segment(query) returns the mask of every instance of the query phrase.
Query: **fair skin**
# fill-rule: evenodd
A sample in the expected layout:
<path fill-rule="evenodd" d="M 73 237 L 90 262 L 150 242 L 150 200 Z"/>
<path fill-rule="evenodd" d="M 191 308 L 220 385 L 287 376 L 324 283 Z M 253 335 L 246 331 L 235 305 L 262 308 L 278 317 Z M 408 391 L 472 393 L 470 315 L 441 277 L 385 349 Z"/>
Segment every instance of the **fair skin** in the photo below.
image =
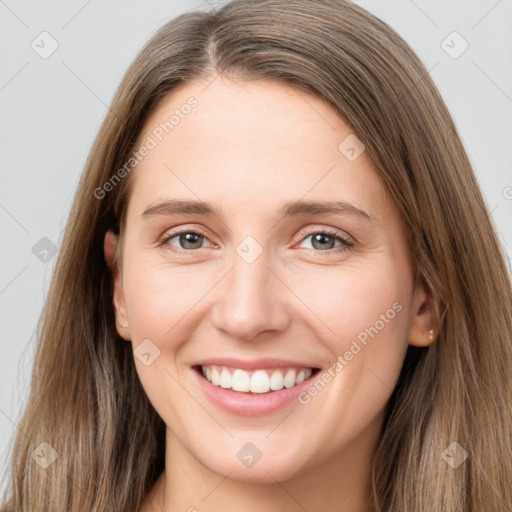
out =
<path fill-rule="evenodd" d="M 133 170 L 133 183 L 121 245 L 122 267 L 113 262 L 116 237 L 109 231 L 105 238 L 105 256 L 113 275 L 117 330 L 135 348 L 146 339 L 161 352 L 147 367 L 135 356 L 136 368 L 146 394 L 166 425 L 166 468 L 142 505 L 141 511 L 198 511 L 291 512 L 309 510 L 354 512 L 363 510 L 369 501 L 371 461 L 378 442 L 385 407 L 398 378 L 408 344 L 423 346 L 430 344 L 429 330 L 437 327 L 432 296 L 421 279 L 415 279 L 407 247 L 403 222 L 367 151 L 351 162 L 337 147 L 352 131 L 322 100 L 286 85 L 269 81 L 234 83 L 220 76 L 211 83 L 189 83 L 170 94 L 151 115 L 141 133 L 136 147 L 192 95 L 199 103 Z M 374 325 L 378 331 L 315 396 L 303 404 L 297 398 L 271 411 L 253 415 L 224 409 L 204 391 L 201 382 L 213 387 L 193 367 L 200 360 L 217 356 L 249 361 L 264 357 L 291 360 L 320 370 L 303 383 L 308 390 L 352 345 L 357 336 Z M 285 202 L 294 201 L 344 201 L 369 214 L 372 220 L 351 212 L 283 216 L 280 212 Z M 149 208 L 169 199 L 206 201 L 222 213 L 222 218 L 198 213 L 160 213 L 141 215 Z M 250 441 L 262 455 L 250 468 L 236 454 Z M 237 247 L 242 241 L 252 254 L 261 249 L 261 254 L 249 263 Z M 187 237 L 173 236 L 159 247 L 159 240 L 172 229 L 193 233 Z M 239 397 L 242 391 L 224 390 Z M 350 248 L 336 237 L 350 241 Z"/>

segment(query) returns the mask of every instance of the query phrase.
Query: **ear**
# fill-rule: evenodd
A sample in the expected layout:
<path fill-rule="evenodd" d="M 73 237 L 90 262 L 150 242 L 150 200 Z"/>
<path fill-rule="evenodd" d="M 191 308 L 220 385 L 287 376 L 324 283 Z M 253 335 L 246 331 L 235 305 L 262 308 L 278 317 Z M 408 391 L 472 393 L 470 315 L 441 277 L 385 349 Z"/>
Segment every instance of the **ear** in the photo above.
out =
<path fill-rule="evenodd" d="M 116 318 L 116 329 L 119 335 L 124 339 L 128 341 L 131 339 L 122 285 L 122 281 L 118 266 L 118 263 L 115 258 L 118 237 L 110 230 L 105 234 L 104 243 L 104 254 L 106 263 L 110 270 L 113 281 L 113 297 L 112 297 Z"/>
<path fill-rule="evenodd" d="M 412 311 L 413 315 L 410 326 L 408 339 L 410 345 L 418 347 L 424 347 L 428 346 L 434 342 L 438 335 L 440 326 L 439 317 L 439 301 L 425 282 L 423 276 L 418 276 L 415 283 L 413 294 Z"/>

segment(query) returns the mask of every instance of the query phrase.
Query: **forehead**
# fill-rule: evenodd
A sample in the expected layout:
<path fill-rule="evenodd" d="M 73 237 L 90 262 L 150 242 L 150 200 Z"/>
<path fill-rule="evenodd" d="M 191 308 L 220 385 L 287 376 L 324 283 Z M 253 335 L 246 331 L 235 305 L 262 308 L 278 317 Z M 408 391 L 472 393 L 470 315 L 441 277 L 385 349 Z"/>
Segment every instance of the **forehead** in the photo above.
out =
<path fill-rule="evenodd" d="M 270 208 L 272 198 L 298 199 L 308 195 L 313 199 L 318 194 L 329 200 L 351 199 L 357 203 L 372 195 L 382 195 L 383 187 L 372 161 L 366 151 L 353 161 L 342 151 L 344 142 L 354 136 L 350 128 L 326 102 L 294 87 L 276 81 L 232 82 L 220 76 L 209 82 L 188 83 L 179 87 L 164 99 L 146 122 L 135 147 L 152 146 L 133 171 L 133 194 L 139 210 L 152 200 L 179 196 L 218 202 L 226 200 Z"/>
<path fill-rule="evenodd" d="M 185 139 L 191 129 L 204 142 L 209 141 L 212 150 L 215 144 L 219 144 L 219 149 L 228 149 L 225 144 L 230 144 L 229 151 L 253 149 L 258 142 L 264 142 L 269 147 L 292 147 L 296 152 L 298 142 L 305 151 L 313 149 L 316 154 L 319 144 L 332 148 L 332 138 L 326 138 L 326 132 L 350 132 L 349 128 L 329 105 L 320 99 L 287 84 L 269 80 L 253 82 L 233 82 L 225 78 L 217 77 L 212 82 L 190 83 L 181 86 L 165 98 L 146 123 L 142 134 L 149 133 L 160 126 L 166 132 L 161 136 L 171 142 L 182 134 Z M 191 103 L 196 104 L 191 109 L 186 106 Z M 194 140 L 187 140 L 193 146 Z"/>

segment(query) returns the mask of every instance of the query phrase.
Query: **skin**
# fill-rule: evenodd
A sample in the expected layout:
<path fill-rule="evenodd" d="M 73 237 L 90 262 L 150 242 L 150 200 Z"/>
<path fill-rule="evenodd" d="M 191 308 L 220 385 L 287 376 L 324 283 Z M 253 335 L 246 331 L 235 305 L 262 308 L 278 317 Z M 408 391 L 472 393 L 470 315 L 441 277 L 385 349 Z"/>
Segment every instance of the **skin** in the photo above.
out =
<path fill-rule="evenodd" d="M 360 512 L 368 504 L 370 492 L 369 472 L 382 425 L 384 409 L 399 376 L 408 344 L 424 347 L 430 343 L 429 330 L 437 328 L 434 299 L 421 279 L 416 279 L 408 253 L 403 222 L 367 151 L 351 162 L 337 147 L 352 131 L 324 101 L 289 86 L 272 81 L 236 82 L 218 76 L 212 83 L 188 83 L 171 93 L 150 116 L 139 138 L 139 144 L 192 95 L 199 103 L 135 168 L 125 230 L 121 239 L 122 267 L 113 262 L 116 238 L 111 231 L 105 236 L 105 257 L 113 276 L 118 333 L 135 348 L 147 338 L 160 349 L 160 355 L 147 367 L 135 356 L 137 371 L 150 401 L 167 425 L 166 468 L 143 504 L 142 511 L 246 511 L 291 512 L 309 510 Z M 191 372 L 191 365 L 202 358 L 220 356 L 250 359 L 261 357 L 291 358 L 327 370 L 365 328 L 371 327 L 397 301 L 402 308 L 307 405 L 293 401 L 276 412 L 256 417 L 241 416 L 220 410 L 201 392 Z M 346 201 L 374 217 L 373 223 L 352 214 L 305 215 L 285 218 L 278 213 L 284 202 L 301 199 Z M 223 219 L 196 214 L 141 216 L 148 207 L 172 198 L 209 201 L 222 211 Z M 252 236 L 264 252 L 250 264 L 235 252 L 246 236 Z M 248 440 L 258 447 L 263 457 L 248 469 L 235 455 Z M 204 235 L 191 249 L 177 236 L 159 246 L 158 241 L 173 228 Z M 327 228 L 355 244 L 338 253 L 341 242 L 329 237 L 323 246 L 312 239 Z"/>

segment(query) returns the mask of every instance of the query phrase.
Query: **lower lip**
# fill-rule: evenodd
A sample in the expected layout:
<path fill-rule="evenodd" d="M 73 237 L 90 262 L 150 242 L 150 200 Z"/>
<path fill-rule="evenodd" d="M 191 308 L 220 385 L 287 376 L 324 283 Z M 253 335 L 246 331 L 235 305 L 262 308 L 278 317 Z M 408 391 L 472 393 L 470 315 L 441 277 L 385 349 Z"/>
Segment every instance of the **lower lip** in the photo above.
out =
<path fill-rule="evenodd" d="M 213 385 L 196 370 L 192 368 L 191 370 L 197 380 L 200 387 L 213 403 L 222 409 L 231 413 L 246 416 L 258 416 L 274 412 L 297 399 L 298 395 L 312 384 L 316 374 L 301 383 L 290 388 L 284 388 L 278 391 L 273 391 L 261 394 L 251 394 L 239 392 Z"/>

